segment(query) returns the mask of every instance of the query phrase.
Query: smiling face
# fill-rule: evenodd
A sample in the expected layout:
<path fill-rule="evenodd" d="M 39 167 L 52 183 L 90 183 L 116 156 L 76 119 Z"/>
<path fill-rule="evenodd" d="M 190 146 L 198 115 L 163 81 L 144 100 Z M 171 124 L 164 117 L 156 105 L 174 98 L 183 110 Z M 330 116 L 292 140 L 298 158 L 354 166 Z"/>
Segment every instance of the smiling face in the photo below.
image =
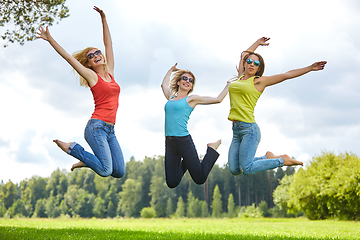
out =
<path fill-rule="evenodd" d="M 97 66 L 99 65 L 103 65 L 105 62 L 104 57 L 101 52 L 100 50 L 94 48 L 87 52 L 87 57 L 88 67 L 93 69 Z"/>
<path fill-rule="evenodd" d="M 194 77 L 189 73 L 185 73 L 181 75 L 180 79 L 177 83 L 179 87 L 179 89 L 182 88 L 180 89 L 186 90 L 189 94 L 192 91 L 194 82 Z"/>

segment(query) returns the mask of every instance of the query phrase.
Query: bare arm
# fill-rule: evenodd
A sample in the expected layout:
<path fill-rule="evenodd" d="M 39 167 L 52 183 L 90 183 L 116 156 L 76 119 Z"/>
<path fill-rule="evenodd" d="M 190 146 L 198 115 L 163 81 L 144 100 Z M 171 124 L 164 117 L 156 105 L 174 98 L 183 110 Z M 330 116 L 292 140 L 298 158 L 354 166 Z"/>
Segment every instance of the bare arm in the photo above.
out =
<path fill-rule="evenodd" d="M 263 38 L 260 38 L 249 47 L 248 49 L 241 53 L 239 64 L 238 72 L 238 76 L 239 78 L 242 74 L 243 76 L 243 66 L 244 68 L 243 62 L 244 58 L 247 54 L 249 52 L 255 52 L 258 46 L 267 46 L 270 44 L 266 42 L 271 39 L 266 37 L 261 37 Z"/>
<path fill-rule="evenodd" d="M 227 94 L 228 93 L 229 85 L 230 85 L 232 81 L 228 81 L 227 84 L 220 94 L 216 97 L 200 96 L 196 95 L 192 95 L 188 97 L 188 104 L 192 107 L 194 108 L 197 104 L 207 105 L 208 104 L 212 104 L 221 103 Z"/>
<path fill-rule="evenodd" d="M 107 62 L 108 70 L 114 77 L 114 58 L 112 42 L 110 31 L 107 23 L 105 14 L 102 10 L 95 6 L 94 5 L 94 10 L 95 10 L 100 13 L 101 18 L 102 22 L 103 30 L 103 40 L 105 48 L 105 54 Z"/>
<path fill-rule="evenodd" d="M 169 84 L 171 75 L 173 71 L 177 71 L 178 69 L 176 68 L 177 64 L 177 63 L 169 69 L 165 76 L 161 85 L 161 87 L 166 98 L 169 100 L 172 94 L 170 90 Z"/>
<path fill-rule="evenodd" d="M 41 38 L 49 42 L 52 47 L 75 69 L 78 73 L 88 81 L 90 86 L 95 84 L 97 81 L 97 76 L 95 72 L 90 69 L 85 67 L 81 64 L 72 56 L 65 51 L 52 37 L 48 29 L 48 25 L 45 30 L 42 26 L 40 26 L 37 38 Z"/>
<path fill-rule="evenodd" d="M 285 73 L 271 76 L 267 76 L 261 77 L 255 80 L 255 87 L 261 92 L 268 86 L 274 85 L 279 83 L 285 80 L 295 78 L 305 74 L 311 71 L 314 71 L 323 70 L 327 62 L 325 61 L 319 61 L 321 62 L 316 62 L 309 66 L 303 68 L 291 70 Z"/>

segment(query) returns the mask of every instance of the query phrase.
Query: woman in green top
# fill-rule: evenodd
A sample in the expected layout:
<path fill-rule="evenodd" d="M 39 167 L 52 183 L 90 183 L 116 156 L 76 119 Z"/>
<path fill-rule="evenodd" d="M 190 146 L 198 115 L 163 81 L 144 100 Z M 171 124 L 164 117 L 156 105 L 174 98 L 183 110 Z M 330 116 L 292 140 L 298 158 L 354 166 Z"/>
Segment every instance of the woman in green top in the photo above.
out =
<path fill-rule="evenodd" d="M 254 52 L 258 46 L 265 46 L 270 44 L 266 42 L 270 39 L 264 37 L 259 39 L 245 51 L 241 55 L 238 71 L 238 80 L 230 84 L 229 89 L 230 103 L 231 107 L 228 119 L 233 122 L 233 137 L 229 152 L 228 158 L 229 168 L 232 174 L 237 175 L 242 173 L 248 175 L 282 166 L 303 165 L 303 163 L 295 160 L 286 155 L 276 156 L 272 153 L 268 151 L 263 157 L 254 157 L 260 140 L 260 130 L 254 119 L 254 109 L 257 101 L 266 87 L 282 82 L 287 79 L 291 79 L 302 75 L 312 71 L 323 70 L 327 61 L 316 62 L 309 66 L 302 68 L 289 71 L 285 73 L 269 76 L 262 76 L 264 71 L 265 64 L 262 56 Z"/>

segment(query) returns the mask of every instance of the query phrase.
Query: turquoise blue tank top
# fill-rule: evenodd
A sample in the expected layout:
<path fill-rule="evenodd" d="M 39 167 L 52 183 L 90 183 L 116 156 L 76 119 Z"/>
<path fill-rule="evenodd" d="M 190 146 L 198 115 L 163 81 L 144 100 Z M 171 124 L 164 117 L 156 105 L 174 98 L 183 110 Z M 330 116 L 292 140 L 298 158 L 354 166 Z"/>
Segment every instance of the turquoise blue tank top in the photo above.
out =
<path fill-rule="evenodd" d="M 165 136 L 178 136 L 178 137 L 190 135 L 187 129 L 187 126 L 188 120 L 193 109 L 188 103 L 187 101 L 187 97 L 180 100 L 171 100 L 172 98 L 165 104 Z"/>

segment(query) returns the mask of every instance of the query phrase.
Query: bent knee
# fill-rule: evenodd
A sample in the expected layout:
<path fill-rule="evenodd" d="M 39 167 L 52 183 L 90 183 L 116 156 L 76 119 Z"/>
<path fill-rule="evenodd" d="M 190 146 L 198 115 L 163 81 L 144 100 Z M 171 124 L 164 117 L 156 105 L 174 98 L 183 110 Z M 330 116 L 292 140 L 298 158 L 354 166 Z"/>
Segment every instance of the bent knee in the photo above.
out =
<path fill-rule="evenodd" d="M 166 180 L 166 183 L 169 188 L 174 188 L 178 186 L 179 184 L 179 182 L 177 181 L 170 181 Z"/>
<path fill-rule="evenodd" d="M 235 175 L 239 175 L 243 173 L 242 169 L 240 168 L 233 168 L 229 167 L 229 169 L 231 173 L 231 174 Z"/>
<path fill-rule="evenodd" d="M 201 185 L 205 183 L 206 181 L 206 179 L 201 179 L 195 180 L 194 178 L 194 182 L 199 185 Z"/>

